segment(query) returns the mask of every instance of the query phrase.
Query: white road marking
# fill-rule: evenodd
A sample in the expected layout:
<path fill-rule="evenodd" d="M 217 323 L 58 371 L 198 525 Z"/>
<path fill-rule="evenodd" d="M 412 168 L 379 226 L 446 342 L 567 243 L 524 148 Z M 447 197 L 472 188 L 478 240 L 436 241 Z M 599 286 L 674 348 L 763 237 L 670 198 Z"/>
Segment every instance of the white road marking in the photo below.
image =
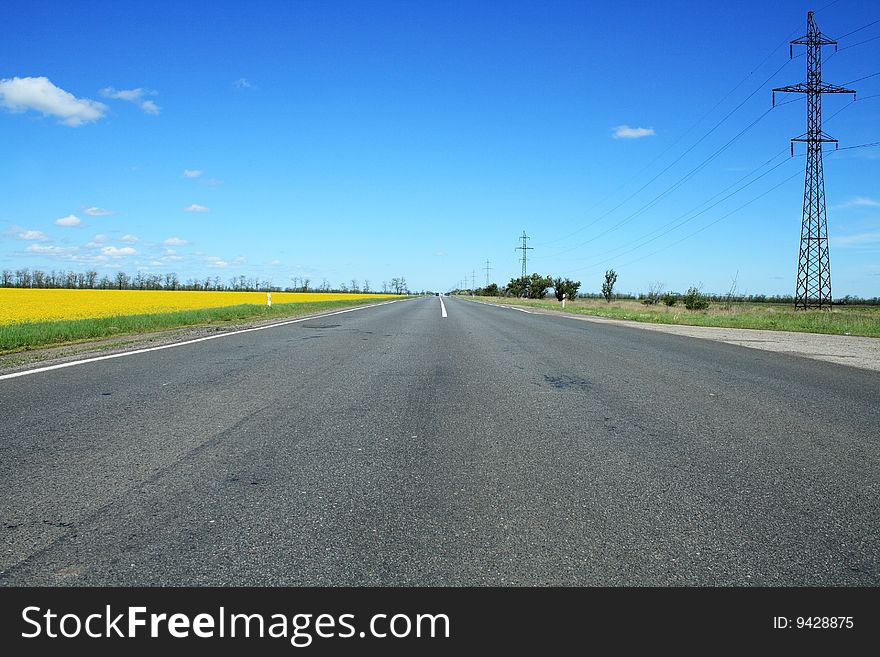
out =
<path fill-rule="evenodd" d="M 445 305 L 443 301 L 442 296 L 438 297 L 440 301 L 441 307 L 441 317 L 443 318 L 447 318 L 447 311 Z"/>
<path fill-rule="evenodd" d="M 483 301 L 470 300 L 471 302 L 489 306 L 493 307 L 497 307 L 510 309 L 515 310 L 529 314 L 536 314 L 532 311 L 526 310 L 522 308 L 508 304 L 483 302 Z"/>
<path fill-rule="evenodd" d="M 306 321 L 318 319 L 393 303 L 401 300 L 397 299 L 390 301 L 351 308 L 320 315 L 313 315 L 262 326 L 221 333 L 185 341 L 152 347 L 111 354 L 22 371 L 4 375 L 0 375 L 0 380 L 11 379 L 43 372 L 65 368 L 83 364 L 167 349 L 241 334 L 269 329 Z"/>

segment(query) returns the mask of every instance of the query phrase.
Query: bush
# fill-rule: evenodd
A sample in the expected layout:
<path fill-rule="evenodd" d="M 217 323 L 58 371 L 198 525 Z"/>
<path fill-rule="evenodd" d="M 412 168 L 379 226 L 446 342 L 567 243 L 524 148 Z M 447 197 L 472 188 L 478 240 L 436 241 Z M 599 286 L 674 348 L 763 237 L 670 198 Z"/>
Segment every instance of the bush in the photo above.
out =
<path fill-rule="evenodd" d="M 564 279 L 557 277 L 552 282 L 557 300 L 561 302 L 564 294 L 568 300 L 574 300 L 577 296 L 580 285 L 580 281 L 574 281 L 567 278 Z"/>
<path fill-rule="evenodd" d="M 671 293 L 667 293 L 662 296 L 662 301 L 667 307 L 671 307 L 676 305 L 678 299 L 677 295 Z"/>
<path fill-rule="evenodd" d="M 709 308 L 709 300 L 697 287 L 692 287 L 682 296 L 682 300 L 686 308 L 690 310 L 703 310 Z"/>

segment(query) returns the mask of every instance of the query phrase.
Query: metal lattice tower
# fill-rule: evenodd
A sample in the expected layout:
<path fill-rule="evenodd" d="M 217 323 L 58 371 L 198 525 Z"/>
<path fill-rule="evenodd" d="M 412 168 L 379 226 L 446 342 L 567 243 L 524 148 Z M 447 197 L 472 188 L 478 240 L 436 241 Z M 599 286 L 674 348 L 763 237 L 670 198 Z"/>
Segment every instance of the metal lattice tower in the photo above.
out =
<path fill-rule="evenodd" d="M 524 230 L 520 238 L 522 241 L 522 246 L 516 247 L 515 250 L 522 250 L 522 276 L 523 278 L 527 277 L 527 251 L 533 249 L 533 247 L 527 247 L 527 240 L 531 238 L 529 238 Z"/>
<path fill-rule="evenodd" d="M 486 277 L 486 287 L 488 287 L 490 283 L 490 275 L 489 273 L 492 268 L 490 266 L 490 261 L 487 259 L 485 263 Z"/>
<path fill-rule="evenodd" d="M 807 143 L 805 182 L 801 235 L 795 301 L 795 309 L 830 308 L 832 300 L 824 182 L 822 143 L 834 143 L 837 147 L 837 141 L 822 131 L 821 103 L 822 93 L 855 93 L 855 91 L 824 82 L 821 78 L 821 46 L 838 44 L 823 35 L 814 21 L 812 12 L 807 13 L 808 30 L 806 35 L 790 42 L 790 59 L 793 55 L 793 45 L 806 45 L 807 82 L 773 89 L 773 105 L 776 92 L 790 92 L 805 93 L 807 98 L 807 133 L 791 140 L 792 157 L 794 152 L 794 141 Z"/>

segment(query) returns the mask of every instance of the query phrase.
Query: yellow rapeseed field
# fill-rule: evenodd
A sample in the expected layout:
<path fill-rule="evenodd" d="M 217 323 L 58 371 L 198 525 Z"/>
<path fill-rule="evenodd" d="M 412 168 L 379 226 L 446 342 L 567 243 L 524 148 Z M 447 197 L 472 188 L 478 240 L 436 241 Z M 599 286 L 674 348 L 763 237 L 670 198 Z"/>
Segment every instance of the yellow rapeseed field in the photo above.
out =
<path fill-rule="evenodd" d="M 268 295 L 264 292 L 183 291 L 43 289 L 0 288 L 0 325 L 18 323 L 163 313 L 184 310 L 232 306 L 245 304 L 266 305 Z M 272 304 L 391 297 L 395 295 L 374 294 L 296 293 L 272 292 Z"/>

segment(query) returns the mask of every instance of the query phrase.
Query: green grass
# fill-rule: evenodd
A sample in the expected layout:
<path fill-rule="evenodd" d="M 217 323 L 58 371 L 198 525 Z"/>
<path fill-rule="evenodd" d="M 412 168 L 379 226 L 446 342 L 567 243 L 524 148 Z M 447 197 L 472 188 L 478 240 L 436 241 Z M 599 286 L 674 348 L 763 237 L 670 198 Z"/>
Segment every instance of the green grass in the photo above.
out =
<path fill-rule="evenodd" d="M 836 306 L 830 311 L 795 311 L 792 306 L 779 304 L 733 303 L 728 310 L 725 304 L 712 303 L 706 311 L 691 311 L 679 306 L 668 308 L 664 305 L 646 306 L 638 301 L 630 300 L 613 301 L 609 304 L 603 300 L 587 299 L 566 303 L 565 312 L 641 322 L 699 326 L 759 329 L 875 337 L 880 337 L 880 306 Z M 555 311 L 562 311 L 561 304 L 554 299 L 535 300 L 507 298 L 476 297 L 482 301 L 525 306 Z"/>
<path fill-rule="evenodd" d="M 168 313 L 122 316 L 87 319 L 10 324 L 0 326 L 0 355 L 38 348 L 83 342 L 117 336 L 142 334 L 178 328 L 208 325 L 232 325 L 268 319 L 280 319 L 330 311 L 385 301 L 384 299 L 357 299 L 283 304 L 276 304 L 270 307 L 258 305 L 241 305 L 217 308 L 198 309 Z"/>

